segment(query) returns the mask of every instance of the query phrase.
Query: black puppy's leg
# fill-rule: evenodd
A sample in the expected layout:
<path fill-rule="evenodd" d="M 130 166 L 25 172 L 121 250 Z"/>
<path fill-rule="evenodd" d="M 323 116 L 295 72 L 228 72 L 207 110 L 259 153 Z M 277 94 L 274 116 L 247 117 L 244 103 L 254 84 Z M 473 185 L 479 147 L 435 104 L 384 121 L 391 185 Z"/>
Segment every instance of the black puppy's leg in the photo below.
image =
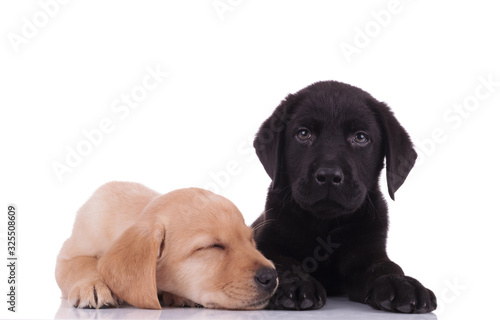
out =
<path fill-rule="evenodd" d="M 437 306 L 436 297 L 432 291 L 424 287 L 420 282 L 413 278 L 404 275 L 403 270 L 395 263 L 387 259 L 370 265 L 365 271 L 350 276 L 349 278 L 353 280 L 348 287 L 348 294 L 350 299 L 368 304 L 374 308 L 387 311 L 406 313 L 425 313 L 434 311 Z"/>
<path fill-rule="evenodd" d="M 271 299 L 267 309 L 290 309 L 295 310 L 318 309 L 324 306 L 326 299 L 326 290 L 320 283 L 305 271 L 303 269 L 299 262 L 294 259 L 286 257 L 281 257 L 274 260 L 279 276 L 279 286 L 275 294 Z"/>

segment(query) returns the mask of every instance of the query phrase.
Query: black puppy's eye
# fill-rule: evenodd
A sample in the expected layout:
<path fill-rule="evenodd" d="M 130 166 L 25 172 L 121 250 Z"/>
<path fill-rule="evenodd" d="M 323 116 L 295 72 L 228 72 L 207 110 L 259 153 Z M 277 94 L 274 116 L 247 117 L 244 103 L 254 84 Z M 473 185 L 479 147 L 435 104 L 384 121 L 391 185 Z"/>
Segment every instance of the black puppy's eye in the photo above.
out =
<path fill-rule="evenodd" d="M 369 142 L 369 139 L 367 134 L 363 132 L 358 132 L 354 134 L 353 142 L 354 142 L 360 145 L 363 145 Z"/>
<path fill-rule="evenodd" d="M 309 140 L 311 137 L 311 132 L 306 128 L 300 128 L 297 133 L 296 136 L 299 141 L 303 142 Z"/>

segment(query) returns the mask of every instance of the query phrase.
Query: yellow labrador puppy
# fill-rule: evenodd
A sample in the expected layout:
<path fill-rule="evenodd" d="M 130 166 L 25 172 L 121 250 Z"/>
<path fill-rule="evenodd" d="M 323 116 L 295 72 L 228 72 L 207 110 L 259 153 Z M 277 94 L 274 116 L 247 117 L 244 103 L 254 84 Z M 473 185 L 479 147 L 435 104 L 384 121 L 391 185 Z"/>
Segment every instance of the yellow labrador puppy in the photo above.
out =
<path fill-rule="evenodd" d="M 200 305 L 209 308 L 246 309 L 259 309 L 265 307 L 278 286 L 277 273 L 272 262 L 268 260 L 256 249 L 252 229 L 246 226 L 242 215 L 235 205 L 225 198 L 206 190 L 194 188 L 182 189 L 162 195 L 140 184 L 123 182 L 111 182 L 99 188 L 78 212 L 71 237 L 66 240 L 57 258 L 56 279 L 64 297 L 75 307 L 86 308 L 99 308 L 103 306 L 115 306 L 123 301 L 140 308 L 161 309 L 159 298 L 168 306 Z"/>

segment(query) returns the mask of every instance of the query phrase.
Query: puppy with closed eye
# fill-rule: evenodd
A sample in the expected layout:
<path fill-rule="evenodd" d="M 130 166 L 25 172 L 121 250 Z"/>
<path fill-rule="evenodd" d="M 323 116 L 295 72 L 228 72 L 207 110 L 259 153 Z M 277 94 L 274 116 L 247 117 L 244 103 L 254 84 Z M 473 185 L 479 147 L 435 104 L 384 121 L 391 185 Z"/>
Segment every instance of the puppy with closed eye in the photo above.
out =
<path fill-rule="evenodd" d="M 385 103 L 380 102 L 361 89 L 334 81 L 325 81 L 313 84 L 286 98 L 262 125 L 254 141 L 257 154 L 272 182 L 269 189 L 264 213 L 254 222 L 257 247 L 276 264 L 281 285 L 270 303 L 271 308 L 286 309 L 317 309 L 323 307 L 327 295 L 347 295 L 351 300 L 366 303 L 376 309 L 406 313 L 425 313 L 436 309 L 436 296 L 415 279 L 406 275 L 400 266 L 389 259 L 386 252 L 386 242 L 388 227 L 387 205 L 380 190 L 378 182 L 385 159 L 388 189 L 391 199 L 402 185 L 413 166 L 417 157 L 408 134 Z"/>
<path fill-rule="evenodd" d="M 76 308 L 99 308 L 105 306 L 115 306 L 123 301 L 140 308 L 161 309 L 160 298 L 165 306 L 201 306 L 209 308 L 242 309 L 259 309 L 265 307 L 277 286 L 277 274 L 272 262 L 268 260 L 256 249 L 252 229 L 246 226 L 242 215 L 235 205 L 225 198 L 206 190 L 194 188 L 182 189 L 162 195 L 138 183 L 112 182 L 100 187 L 78 212 L 71 237 L 64 244 L 57 258 L 56 279 L 64 297 Z"/>

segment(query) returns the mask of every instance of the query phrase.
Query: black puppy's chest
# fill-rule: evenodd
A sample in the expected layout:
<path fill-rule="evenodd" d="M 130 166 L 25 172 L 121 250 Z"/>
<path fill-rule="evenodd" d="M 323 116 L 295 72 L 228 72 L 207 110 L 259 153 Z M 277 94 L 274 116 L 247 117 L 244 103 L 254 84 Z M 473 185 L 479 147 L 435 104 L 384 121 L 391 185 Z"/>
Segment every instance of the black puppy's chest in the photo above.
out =
<path fill-rule="evenodd" d="M 336 223 L 325 221 L 319 224 L 311 224 L 306 221 L 294 221 L 288 220 L 287 223 L 280 224 L 280 229 L 284 231 L 283 238 L 288 238 L 287 248 L 290 256 L 294 258 L 298 263 L 303 271 L 307 272 L 319 281 L 324 284 L 329 294 L 337 294 L 342 293 L 342 278 L 340 275 L 340 261 L 345 258 L 347 248 L 352 246 L 352 237 L 353 231 L 350 224 L 340 226 Z M 290 239 L 290 230 L 293 230 L 294 237 Z M 287 226 L 288 222 L 292 224 Z"/>
<path fill-rule="evenodd" d="M 371 229 L 368 225 L 374 226 L 373 221 L 368 217 L 356 213 L 351 216 L 345 216 L 337 219 L 320 221 L 315 219 L 310 219 L 304 211 L 299 215 L 289 212 L 281 212 L 280 216 L 286 216 L 286 219 L 278 219 L 273 226 L 274 231 L 273 235 L 274 241 L 280 243 L 280 251 L 295 259 L 302 269 L 324 285 L 328 295 L 337 295 L 345 293 L 344 287 L 345 281 L 343 274 L 347 273 L 344 266 L 355 256 L 355 251 L 364 244 L 363 238 L 369 238 L 370 242 L 375 238 L 380 238 L 371 234 L 367 234 L 367 230 Z M 382 240 L 384 232 L 380 232 L 380 237 Z M 379 225 L 379 230 L 383 230 Z"/>

